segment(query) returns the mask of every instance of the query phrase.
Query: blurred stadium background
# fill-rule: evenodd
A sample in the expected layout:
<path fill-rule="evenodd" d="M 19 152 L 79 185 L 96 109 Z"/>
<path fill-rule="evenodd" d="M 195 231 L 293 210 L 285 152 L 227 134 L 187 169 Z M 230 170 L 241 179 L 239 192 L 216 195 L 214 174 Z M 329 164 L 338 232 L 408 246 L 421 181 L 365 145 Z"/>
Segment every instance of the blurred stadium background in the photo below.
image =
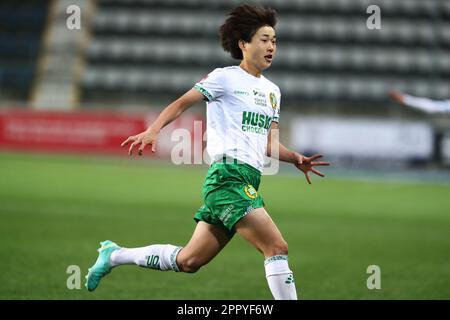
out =
<path fill-rule="evenodd" d="M 192 216 L 201 204 L 200 191 L 207 165 L 174 165 L 169 159 L 175 143 L 170 137 L 174 129 L 183 128 L 192 132 L 192 146 L 203 144 L 193 122 L 205 120 L 205 104 L 196 105 L 162 132 L 157 154 L 130 160 L 118 145 L 129 135 L 144 130 L 163 108 L 214 68 L 235 64 L 220 47 L 217 31 L 227 12 L 242 1 L 228 0 L 39 0 L 0 1 L 0 258 L 0 299 L 270 299 L 259 254 L 237 237 L 213 262 L 195 275 L 163 273 L 130 267 L 115 270 L 94 294 L 66 288 L 68 265 L 79 265 L 83 275 L 96 257 L 97 242 L 109 238 L 129 247 L 158 243 L 185 244 L 194 228 Z M 297 279 L 300 297 L 308 299 L 450 299 L 450 115 L 428 115 L 390 101 L 388 92 L 395 90 L 438 100 L 450 98 L 450 0 L 270 0 L 255 2 L 274 7 L 279 13 L 277 58 L 266 76 L 282 89 L 281 140 L 289 147 L 303 153 L 323 153 L 333 166 L 324 170 L 327 179 L 314 179 L 312 187 L 292 168 L 282 165 L 278 176 L 266 176 L 261 190 L 269 210 L 290 244 L 290 260 Z M 382 289 L 370 291 L 366 285 L 368 265 L 380 265 Z M 381 29 L 369 30 L 366 25 L 368 6 L 377 4 L 381 10 Z M 81 29 L 70 29 L 77 7 L 80 11 Z"/>

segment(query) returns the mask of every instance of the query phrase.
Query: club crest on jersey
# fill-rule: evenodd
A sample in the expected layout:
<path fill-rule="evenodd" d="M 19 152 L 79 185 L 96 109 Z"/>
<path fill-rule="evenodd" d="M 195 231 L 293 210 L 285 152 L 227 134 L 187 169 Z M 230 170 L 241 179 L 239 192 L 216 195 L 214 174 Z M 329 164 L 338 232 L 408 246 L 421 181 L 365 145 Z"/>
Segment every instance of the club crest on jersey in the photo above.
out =
<path fill-rule="evenodd" d="M 277 108 L 277 102 L 278 104 L 276 96 L 272 91 L 269 96 L 271 105 L 272 105 L 272 108 L 275 109 Z"/>
<path fill-rule="evenodd" d="M 244 191 L 247 196 L 252 199 L 255 199 L 257 196 L 257 192 L 253 186 L 252 185 L 248 185 L 244 187 Z"/>

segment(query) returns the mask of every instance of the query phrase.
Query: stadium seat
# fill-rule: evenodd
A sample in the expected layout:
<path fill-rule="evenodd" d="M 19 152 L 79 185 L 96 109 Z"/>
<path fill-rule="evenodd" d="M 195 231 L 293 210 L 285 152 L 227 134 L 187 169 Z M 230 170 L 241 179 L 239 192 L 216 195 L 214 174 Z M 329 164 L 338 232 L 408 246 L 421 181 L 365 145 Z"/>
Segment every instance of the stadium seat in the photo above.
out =
<path fill-rule="evenodd" d="M 390 85 L 395 84 L 401 88 L 409 89 L 411 93 L 423 93 L 438 98 L 445 98 L 445 92 L 429 80 L 431 76 L 443 78 L 442 86 L 449 86 L 450 63 L 445 49 L 450 47 L 450 24 L 448 19 L 439 21 L 439 29 L 436 24 L 436 10 L 441 11 L 443 18 L 450 10 L 450 5 L 437 6 L 433 1 L 409 0 L 384 1 L 322 0 L 263 0 L 262 4 L 273 6 L 280 14 L 277 32 L 279 47 L 278 57 L 268 75 L 283 88 L 283 103 L 288 104 L 303 97 L 325 101 L 352 101 L 356 103 L 368 100 L 375 103 L 385 103 Z M 100 0 L 93 25 L 93 35 L 88 51 L 88 63 L 83 80 L 84 97 L 93 96 L 94 90 L 110 90 L 110 95 L 123 95 L 127 88 L 154 96 L 161 91 L 164 95 L 181 92 L 190 88 L 198 77 L 210 72 L 213 68 L 237 63 L 221 50 L 217 35 L 217 30 L 227 11 L 239 2 L 226 0 L 207 1 L 195 0 Z M 383 9 L 382 30 L 369 30 L 365 23 L 366 8 L 371 4 L 378 4 Z"/>
<path fill-rule="evenodd" d="M 48 0 L 38 1 L 22 0 L 24 1 L 4 1 L 0 2 L 0 36 L 2 40 L 0 43 L 0 73 L 1 97 L 9 100 L 13 100 L 21 102 L 26 102 L 29 96 L 35 73 L 38 56 L 42 41 L 42 34 L 45 24 L 48 11 Z"/>

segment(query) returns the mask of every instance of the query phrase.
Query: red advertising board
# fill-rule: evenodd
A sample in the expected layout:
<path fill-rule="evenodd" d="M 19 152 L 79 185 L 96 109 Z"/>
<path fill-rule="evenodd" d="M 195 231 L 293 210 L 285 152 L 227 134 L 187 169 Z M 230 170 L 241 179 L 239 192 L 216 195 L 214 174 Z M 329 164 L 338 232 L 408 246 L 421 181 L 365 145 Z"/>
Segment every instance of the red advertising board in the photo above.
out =
<path fill-rule="evenodd" d="M 118 112 L 100 112 L 80 111 L 76 112 L 30 111 L 6 110 L 8 111 L 0 111 L 0 149 L 27 150 L 65 152 L 126 154 L 127 151 L 120 147 L 121 142 L 131 135 L 144 131 L 156 117 L 157 113 L 132 115 Z M 183 115 L 162 131 L 158 139 L 157 156 L 165 156 L 170 155 L 171 144 L 175 143 L 171 139 L 171 134 L 174 129 L 184 129 L 193 134 L 194 128 L 194 121 L 203 121 L 202 117 Z M 201 142 L 201 136 L 196 137 L 192 134 L 192 143 L 195 138 Z"/>

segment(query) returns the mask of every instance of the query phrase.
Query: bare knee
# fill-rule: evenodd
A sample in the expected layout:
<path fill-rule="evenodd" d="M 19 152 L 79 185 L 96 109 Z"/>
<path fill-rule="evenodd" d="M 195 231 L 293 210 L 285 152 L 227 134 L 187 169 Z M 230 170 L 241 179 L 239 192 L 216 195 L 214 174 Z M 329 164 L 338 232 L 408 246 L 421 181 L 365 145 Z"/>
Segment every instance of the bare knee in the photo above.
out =
<path fill-rule="evenodd" d="M 288 255 L 288 244 L 286 241 L 282 240 L 272 244 L 268 247 L 263 250 L 263 252 L 264 256 L 269 257 L 279 255 Z"/>
<path fill-rule="evenodd" d="M 198 259 L 194 257 L 186 257 L 188 258 L 177 259 L 177 264 L 179 268 L 180 271 L 188 273 L 194 273 L 198 271 L 202 266 L 202 265 Z"/>

